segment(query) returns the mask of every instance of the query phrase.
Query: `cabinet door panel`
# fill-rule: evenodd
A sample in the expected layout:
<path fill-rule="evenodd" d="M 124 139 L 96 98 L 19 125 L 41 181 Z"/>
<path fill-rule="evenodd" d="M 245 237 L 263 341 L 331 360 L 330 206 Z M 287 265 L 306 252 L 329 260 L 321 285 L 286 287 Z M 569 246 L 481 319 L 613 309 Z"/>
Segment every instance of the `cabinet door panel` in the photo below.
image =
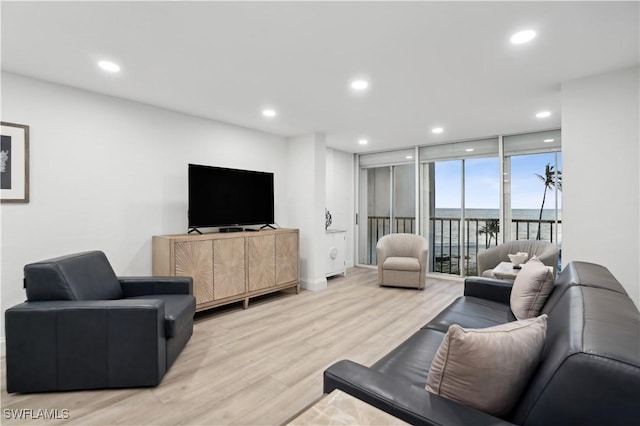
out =
<path fill-rule="evenodd" d="M 214 253 L 213 257 L 214 261 L 214 269 L 213 273 L 214 279 L 213 291 L 215 300 L 217 300 L 241 294 L 245 292 L 246 271 L 245 270 L 245 238 L 233 238 L 231 239 L 224 239 L 214 240 L 213 245 Z"/>
<path fill-rule="evenodd" d="M 197 304 L 209 302 L 213 300 L 213 250 L 211 241 L 190 241 L 186 242 L 176 242 L 174 247 L 175 251 L 175 276 L 189 276 L 193 277 L 194 283 L 194 293 Z"/>
<path fill-rule="evenodd" d="M 298 278 L 298 233 L 293 233 L 279 234 L 276 235 L 276 284 L 278 285 L 297 280 Z"/>
<path fill-rule="evenodd" d="M 250 291 L 262 289 L 275 286 L 275 235 L 265 235 L 267 236 L 252 237 L 248 238 L 248 261 L 249 289 Z"/>

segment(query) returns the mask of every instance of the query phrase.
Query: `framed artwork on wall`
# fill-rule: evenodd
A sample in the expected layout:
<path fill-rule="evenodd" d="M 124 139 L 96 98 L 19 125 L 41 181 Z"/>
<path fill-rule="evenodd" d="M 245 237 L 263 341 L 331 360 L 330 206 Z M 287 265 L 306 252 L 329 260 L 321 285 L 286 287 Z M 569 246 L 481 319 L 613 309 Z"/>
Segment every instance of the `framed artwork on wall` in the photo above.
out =
<path fill-rule="evenodd" d="M 5 203 L 29 203 L 29 126 L 19 124 L 4 122 L 0 122 L 0 202 Z"/>

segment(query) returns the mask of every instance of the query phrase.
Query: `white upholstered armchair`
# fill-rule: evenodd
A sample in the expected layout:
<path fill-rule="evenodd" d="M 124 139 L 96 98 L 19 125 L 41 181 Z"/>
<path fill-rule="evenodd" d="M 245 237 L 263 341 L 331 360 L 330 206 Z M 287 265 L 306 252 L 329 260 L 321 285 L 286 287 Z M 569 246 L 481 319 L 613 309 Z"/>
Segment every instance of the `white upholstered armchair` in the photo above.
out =
<path fill-rule="evenodd" d="M 423 289 L 424 287 L 427 269 L 428 251 L 428 243 L 426 239 L 418 235 L 412 234 L 400 233 L 386 235 L 379 239 L 376 247 L 378 268 L 378 279 L 379 285 L 384 286 L 407 287 L 412 288 Z"/>
<path fill-rule="evenodd" d="M 556 245 L 545 241 L 533 240 L 518 240 L 504 243 L 481 252 L 477 253 L 477 264 L 478 276 L 489 277 L 493 277 L 492 270 L 501 262 L 510 262 L 508 254 L 515 254 L 518 252 L 524 252 L 528 253 L 529 260 L 534 255 L 544 264 L 554 268 L 554 276 L 559 256 L 559 250 Z"/>

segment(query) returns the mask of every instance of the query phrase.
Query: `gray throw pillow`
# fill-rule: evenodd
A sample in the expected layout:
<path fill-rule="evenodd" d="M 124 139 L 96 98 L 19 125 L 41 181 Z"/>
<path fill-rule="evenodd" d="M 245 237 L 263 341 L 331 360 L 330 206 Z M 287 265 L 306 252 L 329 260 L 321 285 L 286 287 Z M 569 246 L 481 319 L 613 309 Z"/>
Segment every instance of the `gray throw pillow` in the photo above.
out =
<path fill-rule="evenodd" d="M 517 401 L 539 361 L 546 335 L 547 323 L 547 314 L 535 318 L 512 322 L 482 329 L 466 329 L 456 324 L 451 325 L 432 362 L 427 381 L 426 390 L 499 417 L 505 417 Z"/>
<path fill-rule="evenodd" d="M 554 283 L 554 276 L 552 271 L 537 258 L 533 256 L 522 268 L 516 276 L 512 289 L 510 299 L 510 307 L 515 317 L 519 320 L 538 316 L 543 306 L 552 290 Z"/>

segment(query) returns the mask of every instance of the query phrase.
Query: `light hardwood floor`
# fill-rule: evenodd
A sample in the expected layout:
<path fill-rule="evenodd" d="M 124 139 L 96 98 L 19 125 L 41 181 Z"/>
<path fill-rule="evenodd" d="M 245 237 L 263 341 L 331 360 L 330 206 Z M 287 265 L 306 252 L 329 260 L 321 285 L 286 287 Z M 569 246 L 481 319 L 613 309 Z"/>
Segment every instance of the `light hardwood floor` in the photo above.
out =
<path fill-rule="evenodd" d="M 243 310 L 240 304 L 220 309 L 197 317 L 192 338 L 160 385 L 154 388 L 66 392 L 38 394 L 7 394 L 4 388 L 5 363 L 2 359 L 2 424 L 61 424 L 101 425 L 120 424 L 138 425 L 153 424 L 162 425 L 283 424 L 322 396 L 322 373 L 331 364 L 342 359 L 350 359 L 365 365 L 370 365 L 404 340 L 438 313 L 456 297 L 462 294 L 462 284 L 454 281 L 427 278 L 425 291 L 378 287 L 376 270 L 363 268 L 350 268 L 346 276 L 329 279 L 329 289 L 317 292 L 279 293 L 249 304 L 249 309 Z M 45 421 L 19 421 L 7 419 L 6 409 L 69 409 L 69 418 Z"/>

